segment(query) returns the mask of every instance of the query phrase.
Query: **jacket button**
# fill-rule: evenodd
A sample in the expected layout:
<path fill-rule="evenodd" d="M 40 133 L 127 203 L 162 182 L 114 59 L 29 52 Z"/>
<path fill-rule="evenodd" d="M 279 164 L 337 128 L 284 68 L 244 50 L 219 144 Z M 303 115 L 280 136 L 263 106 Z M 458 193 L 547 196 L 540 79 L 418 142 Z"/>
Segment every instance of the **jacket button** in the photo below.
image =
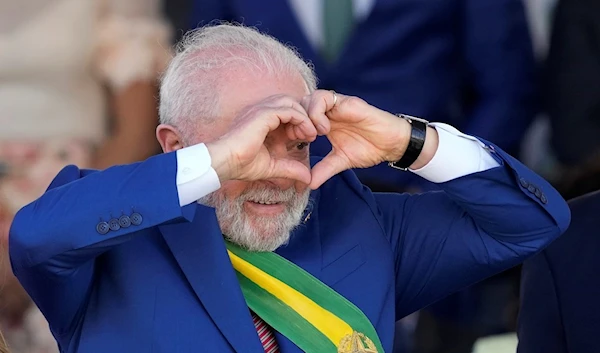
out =
<path fill-rule="evenodd" d="M 548 201 L 545 195 L 542 193 L 541 197 L 540 195 L 540 200 L 543 204 L 547 204 Z"/>
<path fill-rule="evenodd" d="M 524 188 L 528 188 L 529 187 L 529 183 L 524 178 L 520 178 L 519 183 L 520 181 L 520 185 Z"/>
<path fill-rule="evenodd" d="M 130 218 L 131 224 L 137 226 L 141 224 L 143 219 L 140 213 L 135 212 L 137 213 L 133 213 L 129 218 Z"/>
<path fill-rule="evenodd" d="M 538 189 L 535 186 L 530 184 L 527 188 L 529 192 L 534 193 L 536 193 L 534 192 Z"/>
<path fill-rule="evenodd" d="M 104 235 L 108 233 L 110 229 L 110 227 L 108 223 L 106 222 L 101 222 L 97 224 L 96 229 L 99 234 Z"/>
<path fill-rule="evenodd" d="M 541 198 L 542 194 L 543 195 L 540 189 L 536 189 L 534 194 L 536 194 L 534 195 L 538 198 Z"/>
<path fill-rule="evenodd" d="M 131 225 L 131 221 L 129 217 L 130 216 L 124 215 L 119 218 L 119 223 L 122 228 L 126 228 L 130 226 Z"/>
<path fill-rule="evenodd" d="M 114 231 L 118 231 L 120 228 L 119 220 L 115 218 L 112 218 L 109 222 L 109 224 L 110 230 Z"/>

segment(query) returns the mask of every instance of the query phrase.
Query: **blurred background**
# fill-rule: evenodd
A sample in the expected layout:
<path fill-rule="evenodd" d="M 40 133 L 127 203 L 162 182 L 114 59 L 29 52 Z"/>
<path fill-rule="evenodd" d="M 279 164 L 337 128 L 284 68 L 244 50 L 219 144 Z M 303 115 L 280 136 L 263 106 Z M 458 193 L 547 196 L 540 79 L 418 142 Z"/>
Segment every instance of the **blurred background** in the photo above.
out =
<path fill-rule="evenodd" d="M 600 95 L 600 2 L 596 0 L 117 0 L 0 0 L 0 328 L 15 353 L 53 353 L 58 351 L 44 319 L 11 274 L 7 253 L 7 234 L 14 212 L 43 193 L 54 175 L 67 163 L 96 169 L 142 160 L 160 151 L 156 142 L 158 79 L 171 58 L 173 46 L 185 32 L 219 19 L 253 26 L 293 46 L 314 65 L 322 88 L 362 97 L 370 103 L 391 112 L 419 116 L 431 121 L 448 123 L 465 132 L 492 141 L 550 180 L 567 199 L 600 187 Z M 515 352 L 519 293 L 520 268 L 514 268 L 455 294 L 398 322 L 395 353 L 424 353 Z M 356 171 L 363 182 L 376 191 L 417 192 L 435 189 L 435 185 L 382 166 Z M 325 155 L 331 147 L 323 137 L 310 146 L 312 154 Z"/>

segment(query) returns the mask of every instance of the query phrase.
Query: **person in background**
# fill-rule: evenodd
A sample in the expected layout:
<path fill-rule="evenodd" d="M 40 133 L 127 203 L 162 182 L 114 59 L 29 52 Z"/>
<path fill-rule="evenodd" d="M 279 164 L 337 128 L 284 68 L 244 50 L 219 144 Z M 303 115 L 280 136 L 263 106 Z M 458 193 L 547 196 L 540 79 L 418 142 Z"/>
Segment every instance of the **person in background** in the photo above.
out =
<path fill-rule="evenodd" d="M 598 216 L 600 210 L 600 157 L 579 173 L 579 177 L 569 184 L 563 185 L 562 193 L 574 198 L 569 202 L 572 214 L 572 222 L 567 232 L 539 254 L 524 263 L 521 293 L 521 306 L 517 333 L 519 338 L 518 353 L 585 353 L 598 351 L 598 332 L 600 332 L 600 305 L 598 301 L 600 294 L 600 262 L 597 255 L 600 248 L 600 222 Z"/>
<path fill-rule="evenodd" d="M 551 147 L 558 166 L 557 188 L 566 199 L 570 199 L 573 218 L 572 224 L 567 232 L 544 251 L 524 264 L 521 288 L 521 306 L 518 325 L 519 353 L 577 353 L 597 351 L 598 318 L 600 310 L 597 299 L 600 295 L 600 283 L 597 278 L 600 271 L 600 263 L 596 260 L 600 245 L 598 215 L 600 208 L 600 169 L 600 53 L 600 2 L 592 0 L 559 0 L 556 10 L 546 70 L 546 109 L 552 125 Z"/>
<path fill-rule="evenodd" d="M 159 151 L 154 135 L 157 120 L 156 101 L 158 76 L 170 59 L 171 29 L 160 15 L 161 4 L 155 0 L 23 0 L 19 1 L 0 1 L 0 126 L 0 247 L 4 250 L 0 255 L 0 304 L 0 326 L 13 353 L 55 352 L 56 345 L 41 314 L 24 293 L 11 273 L 6 252 L 8 228 L 16 211 L 42 194 L 58 171 L 69 163 L 102 169 L 115 164 L 123 164 L 145 159 Z"/>
<path fill-rule="evenodd" d="M 551 147 L 559 169 L 557 183 L 563 183 L 573 178 L 573 171 L 590 163 L 600 151 L 600 69 L 600 2 L 593 0 L 559 0 L 556 10 L 549 52 L 545 69 L 546 89 L 545 95 L 546 110 L 551 122 Z"/>

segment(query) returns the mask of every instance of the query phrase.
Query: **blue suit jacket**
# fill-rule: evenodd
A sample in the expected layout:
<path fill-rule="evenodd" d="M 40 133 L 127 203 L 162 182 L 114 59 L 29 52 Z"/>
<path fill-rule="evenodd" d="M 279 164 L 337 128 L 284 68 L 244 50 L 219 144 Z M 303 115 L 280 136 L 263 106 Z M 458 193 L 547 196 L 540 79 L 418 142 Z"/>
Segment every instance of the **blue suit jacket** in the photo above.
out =
<path fill-rule="evenodd" d="M 599 351 L 600 313 L 600 259 L 597 254 L 600 247 L 600 221 L 598 217 L 600 213 L 600 191 L 577 198 L 570 202 L 573 218 L 572 225 L 567 232 L 544 251 L 525 263 L 523 267 L 521 306 L 518 329 L 519 339 L 519 353 L 590 353 Z"/>
<path fill-rule="evenodd" d="M 364 21 L 358 23 L 337 61 L 330 63 L 326 62 L 307 40 L 287 0 L 192 0 L 195 5 L 190 26 L 204 25 L 215 19 L 234 20 L 252 26 L 296 47 L 303 58 L 313 63 L 322 88 L 358 96 L 386 111 L 414 115 L 430 120 L 448 123 L 466 133 L 492 141 L 513 155 L 517 154 L 523 134 L 536 112 L 535 62 L 522 0 L 376 0 L 371 13 Z M 411 174 L 397 173 L 382 165 L 378 167 L 354 171 L 364 183 L 397 186 L 409 181 Z M 310 146 L 314 155 L 324 156 L 331 148 L 327 138 L 321 137 Z"/>
<path fill-rule="evenodd" d="M 263 352 L 228 256 L 213 209 L 196 204 L 180 207 L 176 187 L 176 155 L 170 152 L 137 164 L 114 167 L 101 172 L 88 171 L 69 166 L 58 175 L 47 192 L 16 215 L 10 234 L 10 254 L 14 272 L 48 320 L 63 352 Z M 373 194 L 361 184 L 352 172 L 343 172 L 312 193 L 313 205 L 311 217 L 294 231 L 290 243 L 276 252 L 305 269 L 361 308 L 376 328 L 387 352 L 391 351 L 396 320 L 472 283 L 517 264 L 538 251 L 565 230 L 570 220 L 567 204 L 548 183 L 497 148 L 494 155 L 504 165 L 442 184 L 444 191 L 412 196 L 401 194 Z M 98 222 L 138 212 L 143 218 L 140 224 L 101 234 L 96 229 Z M 299 352 L 298 348 L 284 337 L 277 335 L 282 352 Z"/>

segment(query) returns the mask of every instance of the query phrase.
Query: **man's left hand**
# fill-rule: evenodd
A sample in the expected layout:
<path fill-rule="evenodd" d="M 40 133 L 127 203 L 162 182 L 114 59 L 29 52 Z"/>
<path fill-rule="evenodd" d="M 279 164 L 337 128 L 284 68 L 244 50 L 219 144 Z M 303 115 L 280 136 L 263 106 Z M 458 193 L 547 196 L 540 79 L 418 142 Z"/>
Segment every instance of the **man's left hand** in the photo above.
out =
<path fill-rule="evenodd" d="M 302 104 L 320 135 L 326 135 L 332 145 L 332 151 L 312 168 L 311 189 L 316 189 L 333 176 L 345 170 L 353 168 L 366 168 L 374 166 L 383 162 L 400 160 L 405 152 L 409 142 L 411 133 L 411 126 L 407 121 L 387 112 L 370 105 L 360 98 L 347 96 L 330 91 L 318 90 L 303 98 Z M 434 129 L 428 128 L 426 145 L 421 155 L 412 167 L 416 164 L 423 166 L 430 160 L 437 149 L 437 134 Z"/>

